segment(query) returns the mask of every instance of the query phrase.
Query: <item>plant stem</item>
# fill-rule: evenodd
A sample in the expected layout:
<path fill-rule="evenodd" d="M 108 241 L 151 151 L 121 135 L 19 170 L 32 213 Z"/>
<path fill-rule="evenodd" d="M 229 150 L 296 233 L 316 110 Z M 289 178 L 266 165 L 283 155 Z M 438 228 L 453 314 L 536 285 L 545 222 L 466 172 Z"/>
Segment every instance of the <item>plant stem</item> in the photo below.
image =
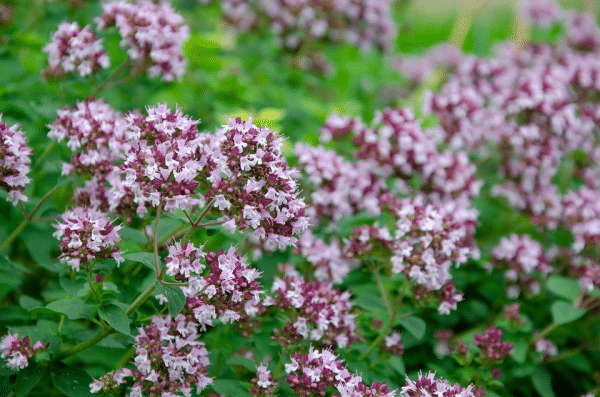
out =
<path fill-rule="evenodd" d="M 220 225 L 226 222 L 227 221 L 215 221 L 213 222 L 209 222 L 201 224 L 197 224 L 196 227 L 197 228 L 203 227 L 216 225 Z"/>
<path fill-rule="evenodd" d="M 286 357 L 288 348 L 284 347 L 282 352 L 280 356 L 280 359 L 276 368 L 273 372 L 272 375 L 274 380 L 277 380 L 279 374 L 283 368 L 284 364 L 284 357 Z"/>
<path fill-rule="evenodd" d="M 91 269 L 86 266 L 86 272 L 88 284 L 96 300 L 100 305 L 101 301 L 97 294 L 97 292 L 93 286 L 91 279 L 90 271 Z"/>
<path fill-rule="evenodd" d="M 46 147 L 46 148 L 42 154 L 37 158 L 36 163 L 32 168 L 32 173 L 34 173 L 40 168 L 44 161 L 56 147 L 59 143 L 56 141 L 52 141 L 52 143 Z"/>
<path fill-rule="evenodd" d="M 96 344 L 112 333 L 117 332 L 111 328 L 106 328 L 92 338 L 87 341 L 74 346 L 58 354 L 52 361 L 57 361 L 72 356 Z M 135 299 L 133 303 L 129 307 L 125 313 L 128 317 L 144 303 L 150 296 L 156 287 L 154 283 L 151 283 L 143 293 Z"/>
<path fill-rule="evenodd" d="M 381 278 L 378 268 L 374 269 L 374 273 L 379 291 L 387 309 L 389 317 L 393 317 L 392 309 L 391 305 L 388 299 L 387 292 L 386 292 L 381 279 Z"/>
<path fill-rule="evenodd" d="M 116 77 L 125 67 L 129 65 L 129 59 L 127 59 L 103 82 L 100 86 L 98 86 L 91 96 L 94 97 L 96 96 L 107 87 L 108 83 Z"/>
<path fill-rule="evenodd" d="M 162 207 L 163 205 L 161 200 L 157 208 L 157 212 L 155 222 L 153 237 L 153 248 L 155 263 L 155 269 L 157 277 L 159 277 L 160 270 L 159 267 L 158 244 L 157 238 L 159 221 L 161 215 Z M 160 278 L 156 278 L 159 279 L 160 281 Z"/>
<path fill-rule="evenodd" d="M 33 218 L 33 215 L 38 211 L 42 204 L 56 192 L 60 188 L 57 184 L 53 189 L 40 199 L 38 203 L 29 215 L 23 219 L 23 220 L 17 227 L 2 244 L 0 247 L 0 252 L 7 248 L 12 242 L 22 231 Z"/>
<path fill-rule="evenodd" d="M 58 328 L 58 333 L 62 332 L 62 328 L 63 329 L 66 317 L 63 313 L 61 316 Z"/>
<path fill-rule="evenodd" d="M 396 322 L 398 312 L 401 306 L 402 301 L 407 289 L 409 284 L 408 278 L 404 283 L 400 292 L 397 297 L 393 307 L 389 322 L 382 330 L 378 336 L 371 344 L 368 349 L 359 359 L 361 361 L 365 360 L 380 344 L 381 342 L 393 327 L 395 320 Z"/>
<path fill-rule="evenodd" d="M 193 222 L 182 238 L 182 244 L 186 244 L 190 239 L 192 235 L 197 227 L 209 225 L 207 224 L 199 224 L 199 223 L 208 212 L 209 211 L 214 200 L 215 199 L 211 199 L 207 204 L 204 209 L 195 222 Z"/>
<path fill-rule="evenodd" d="M 584 346 L 580 346 L 576 348 L 569 350 L 558 355 L 545 361 L 545 363 L 552 363 L 566 359 L 575 355 L 582 351 L 584 348 Z"/>
<path fill-rule="evenodd" d="M 559 325 L 553 322 L 552 322 L 541 331 L 537 336 L 532 339 L 531 345 L 535 344 L 538 341 L 551 332 Z"/>
<path fill-rule="evenodd" d="M 124 368 L 127 364 L 136 351 L 135 347 L 131 347 L 127 352 L 121 359 L 117 365 L 118 368 Z"/>

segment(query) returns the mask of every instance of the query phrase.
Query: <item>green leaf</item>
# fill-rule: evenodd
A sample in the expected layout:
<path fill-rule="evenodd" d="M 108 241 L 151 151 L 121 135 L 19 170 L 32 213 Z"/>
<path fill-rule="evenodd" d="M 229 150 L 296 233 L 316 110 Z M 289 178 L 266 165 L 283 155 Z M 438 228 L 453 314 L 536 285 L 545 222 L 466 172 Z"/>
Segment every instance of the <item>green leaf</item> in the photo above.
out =
<path fill-rule="evenodd" d="M 167 297 L 169 313 L 173 315 L 180 313 L 184 306 L 186 300 L 183 292 L 180 287 L 172 286 L 166 286 L 158 281 L 156 281 L 155 284 L 158 292 L 163 294 Z"/>
<path fill-rule="evenodd" d="M 83 278 L 72 280 L 67 277 L 59 277 L 59 283 L 63 289 L 69 296 L 74 297 L 78 296 L 79 292 L 83 289 L 86 284 L 87 286 L 87 281 Z"/>
<path fill-rule="evenodd" d="M 555 323 L 559 325 L 567 324 L 576 320 L 580 318 L 585 314 L 586 310 L 582 308 L 578 309 L 575 308 L 572 303 L 567 302 L 563 301 L 557 301 L 552 304 L 551 309 L 552 316 Z"/>
<path fill-rule="evenodd" d="M 42 307 L 42 302 L 38 300 L 25 295 L 22 295 L 19 299 L 19 304 L 23 309 L 28 310 L 38 307 Z"/>
<path fill-rule="evenodd" d="M 558 296 L 566 299 L 573 302 L 580 296 L 581 287 L 577 281 L 571 278 L 556 276 L 552 276 L 548 278 L 547 285 L 548 290 Z"/>
<path fill-rule="evenodd" d="M 220 380 L 214 380 L 211 386 L 214 391 L 227 397 L 246 397 L 251 396 L 247 389 L 242 386 L 239 381 L 233 379 L 229 380 L 222 379 Z"/>
<path fill-rule="evenodd" d="M 0 255 L 0 269 L 11 272 L 17 271 L 21 271 L 25 273 L 29 273 L 30 271 L 29 269 L 21 265 L 10 260 L 4 255 Z"/>
<path fill-rule="evenodd" d="M 108 323 L 111 327 L 120 332 L 126 335 L 130 335 L 130 331 L 129 322 L 128 318 L 124 310 L 116 306 L 100 307 L 98 313 L 100 317 Z"/>
<path fill-rule="evenodd" d="M 513 360 L 520 364 L 524 363 L 527 357 L 528 349 L 528 345 L 525 341 L 521 340 L 514 344 L 514 347 L 512 351 L 512 355 L 511 356 Z"/>
<path fill-rule="evenodd" d="M 42 377 L 44 373 L 45 368 L 38 365 L 31 365 L 19 371 L 16 381 L 15 388 L 15 393 L 16 397 L 23 397 L 27 395 L 35 386 L 39 382 Z"/>
<path fill-rule="evenodd" d="M 93 312 L 92 308 L 86 305 L 83 301 L 76 299 L 63 299 L 56 301 L 52 302 L 47 305 L 46 308 L 65 315 L 72 320 L 84 318 L 85 319 L 93 319 Z"/>
<path fill-rule="evenodd" d="M 125 259 L 130 260 L 134 262 L 138 262 L 143 264 L 150 268 L 150 269 L 155 270 L 155 262 L 153 253 L 143 252 L 138 252 L 134 253 L 130 253 L 121 256 Z"/>
<path fill-rule="evenodd" d="M 406 373 L 405 365 L 402 358 L 398 356 L 392 356 L 388 361 L 392 366 L 395 371 L 403 377 L 407 374 Z"/>
<path fill-rule="evenodd" d="M 133 241 L 137 243 L 146 243 L 147 239 L 141 231 L 134 229 L 130 227 L 123 227 L 119 232 L 121 235 L 122 239 L 125 239 Z"/>
<path fill-rule="evenodd" d="M 353 300 L 354 304 L 368 311 L 378 311 L 380 310 L 387 311 L 384 301 L 377 295 L 366 294 L 358 296 Z"/>
<path fill-rule="evenodd" d="M 556 397 L 552 387 L 552 379 L 551 374 L 548 370 L 543 367 L 537 367 L 533 373 L 531 377 L 533 385 L 536 391 L 543 397 Z"/>
<path fill-rule="evenodd" d="M 54 386 L 68 397 L 92 397 L 96 395 L 91 393 L 89 385 L 93 382 L 93 379 L 83 370 L 76 368 L 58 368 L 53 375 L 52 381 Z"/>
<path fill-rule="evenodd" d="M 414 316 L 410 316 L 399 320 L 399 323 L 411 333 L 416 339 L 420 340 L 424 337 L 426 329 L 426 325 L 425 321 L 418 317 Z"/>
<path fill-rule="evenodd" d="M 238 365 L 243 367 L 250 371 L 255 372 L 257 367 L 254 361 L 246 357 L 238 356 L 237 357 L 233 357 L 229 358 L 226 362 L 226 364 L 231 365 Z"/>

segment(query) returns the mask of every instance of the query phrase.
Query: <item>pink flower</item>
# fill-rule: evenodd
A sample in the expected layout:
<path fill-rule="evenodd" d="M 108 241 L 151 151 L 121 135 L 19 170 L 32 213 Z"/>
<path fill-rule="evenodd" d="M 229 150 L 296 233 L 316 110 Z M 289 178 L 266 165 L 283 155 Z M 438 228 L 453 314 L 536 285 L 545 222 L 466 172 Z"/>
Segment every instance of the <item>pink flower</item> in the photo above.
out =
<path fill-rule="evenodd" d="M 473 393 L 473 385 L 469 385 L 466 389 L 458 384 L 451 385 L 446 379 L 435 379 L 435 372 L 429 372 L 427 376 L 420 373 L 418 378 L 415 382 L 406 377 L 406 385 L 401 390 L 401 397 L 425 397 L 441 395 L 445 397 L 475 397 Z"/>
<path fill-rule="evenodd" d="M 30 169 L 32 149 L 27 146 L 24 132 L 19 129 L 18 123 L 10 127 L 2 120 L 2 114 L 0 114 L 0 187 L 8 192 L 8 196 L 7 200 L 16 206 L 21 201 L 25 202 L 29 200 L 23 193 L 25 187 L 31 180 L 26 176 Z"/>
<path fill-rule="evenodd" d="M 53 236 L 59 239 L 62 253 L 59 257 L 62 262 L 66 262 L 75 271 L 79 271 L 81 265 L 87 269 L 96 260 L 101 260 L 112 257 L 120 264 L 123 260 L 119 254 L 117 244 L 121 241 L 118 232 L 123 226 L 113 226 L 107 214 L 91 208 L 76 207 L 72 210 L 66 211 L 62 216 L 62 221 L 55 225 L 56 231 Z"/>
<path fill-rule="evenodd" d="M 42 351 L 48 349 L 48 344 L 44 344 L 40 341 L 36 342 L 32 347 L 28 335 L 21 340 L 16 332 L 14 335 L 7 334 L 0 343 L 0 357 L 6 358 L 6 366 L 15 370 L 19 370 L 28 366 L 28 360 L 34 357 L 37 352 L 41 350 Z"/>
<path fill-rule="evenodd" d="M 59 78 L 68 73 L 76 73 L 83 77 L 99 72 L 101 69 L 109 67 L 110 61 L 102 46 L 102 40 L 97 38 L 95 33 L 88 24 L 83 29 L 75 22 L 70 23 L 66 22 L 62 22 L 59 26 L 57 31 L 52 35 L 51 40 L 43 49 L 49 55 L 49 66 L 41 72 L 45 78 L 54 77 Z"/>
<path fill-rule="evenodd" d="M 149 0 L 136 0 L 131 3 L 121 0 L 103 3 L 103 15 L 96 20 L 101 30 L 115 25 L 122 38 L 121 46 L 127 48 L 127 54 L 131 60 L 133 65 L 140 65 L 146 69 L 149 76 L 154 77 L 161 75 L 164 81 L 171 81 L 184 75 L 186 62 L 181 51 L 182 44 L 189 38 L 189 27 L 185 25 L 183 17 L 174 11 L 169 2 L 161 1 L 158 5 Z"/>

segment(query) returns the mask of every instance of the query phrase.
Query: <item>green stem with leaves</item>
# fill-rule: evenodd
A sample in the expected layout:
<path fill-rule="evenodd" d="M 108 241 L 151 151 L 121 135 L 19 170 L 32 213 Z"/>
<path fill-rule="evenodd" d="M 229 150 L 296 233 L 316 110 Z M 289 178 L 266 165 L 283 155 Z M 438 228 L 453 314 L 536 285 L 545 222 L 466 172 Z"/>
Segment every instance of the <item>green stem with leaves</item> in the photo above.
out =
<path fill-rule="evenodd" d="M 359 359 L 361 361 L 365 360 L 381 343 L 388 334 L 393 327 L 394 324 L 397 319 L 399 310 L 401 306 L 404 297 L 408 288 L 409 280 L 407 279 L 404 283 L 401 290 L 398 295 L 394 304 L 392 307 L 392 314 L 387 324 L 381 331 L 377 338 L 372 342 L 368 349 Z"/>
<path fill-rule="evenodd" d="M 16 238 L 23 230 L 33 218 L 33 217 L 45 201 L 49 199 L 61 186 L 56 185 L 53 189 L 40 199 L 38 203 L 34 208 L 31 213 L 29 213 L 17 227 L 2 244 L 0 247 L 0 252 L 4 251 Z"/>

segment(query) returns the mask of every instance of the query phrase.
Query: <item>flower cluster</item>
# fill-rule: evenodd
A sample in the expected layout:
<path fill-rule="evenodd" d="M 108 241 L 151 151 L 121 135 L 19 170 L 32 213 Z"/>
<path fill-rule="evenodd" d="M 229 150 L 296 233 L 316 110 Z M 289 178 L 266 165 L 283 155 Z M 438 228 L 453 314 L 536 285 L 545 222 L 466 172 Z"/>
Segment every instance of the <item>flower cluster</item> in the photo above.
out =
<path fill-rule="evenodd" d="M 62 221 L 55 225 L 57 231 L 52 235 L 59 240 L 61 252 L 60 258 L 61 262 L 66 262 L 75 271 L 79 271 L 82 265 L 87 272 L 95 260 L 102 260 L 111 257 L 119 263 L 124 261 L 116 245 L 120 242 L 120 237 L 118 232 L 123 226 L 113 226 L 107 214 L 88 207 L 77 207 L 62 214 Z"/>
<path fill-rule="evenodd" d="M 376 164 L 365 162 L 351 163 L 333 151 L 325 149 L 321 146 L 314 147 L 297 142 L 295 146 L 295 153 L 298 157 L 298 166 L 308 181 L 303 185 L 310 194 L 310 206 L 307 213 L 315 220 L 322 218 L 331 219 L 334 223 L 348 216 L 364 210 L 373 215 L 379 215 L 380 211 L 379 196 L 387 190 L 384 181 L 375 177 L 370 171 Z"/>
<path fill-rule="evenodd" d="M 574 277 L 578 278 L 579 283 L 585 292 L 592 292 L 595 288 L 600 290 L 600 266 L 596 261 L 589 258 L 573 257 L 571 261 L 570 274 Z"/>
<path fill-rule="evenodd" d="M 182 114 L 178 108 L 174 113 L 164 103 L 147 109 L 148 116 L 132 113 L 126 117 L 127 125 L 125 139 L 129 146 L 125 161 L 120 167 L 125 179 L 121 184 L 135 195 L 134 201 L 139 205 L 137 211 L 139 215 L 148 212 L 144 205 L 149 204 L 155 207 L 162 205 L 165 211 L 172 211 L 176 209 L 188 209 L 203 202 L 192 196 L 199 184 L 196 179 L 202 166 L 196 156 L 196 152 L 201 146 L 201 139 L 196 126 L 198 122 Z"/>
<path fill-rule="evenodd" d="M 498 175 L 502 181 L 492 188 L 492 194 L 505 197 L 512 206 L 528 214 L 535 223 L 548 228 L 556 228 L 561 222 L 562 193 L 573 187 L 556 185 L 561 166 L 567 163 L 573 164 L 567 176 L 583 182 L 587 188 L 597 189 L 600 176 L 596 160 L 600 154 L 597 148 L 598 118 L 597 94 L 598 90 L 598 69 L 597 58 L 600 47 L 600 31 L 591 15 L 557 10 L 557 3 L 545 0 L 529 0 L 524 6 L 536 24 L 545 25 L 564 15 L 565 35 L 559 44 L 528 44 L 523 49 L 508 45 L 498 47 L 496 56 L 491 59 L 464 57 L 438 94 L 426 94 L 424 108 L 426 114 L 434 113 L 439 119 L 444 141 L 454 147 L 464 146 L 475 150 L 480 162 L 492 160 L 499 154 Z"/>
<path fill-rule="evenodd" d="M 196 248 L 193 243 L 186 243 L 182 245 L 178 242 L 175 242 L 175 244 L 168 247 L 168 251 L 169 253 L 165 259 L 166 270 L 166 274 L 172 276 L 177 280 L 189 280 L 190 278 L 201 274 L 205 267 L 200 261 L 206 256 L 202 249 L 204 247 Z"/>
<path fill-rule="evenodd" d="M 428 48 L 424 54 L 420 55 L 405 55 L 393 60 L 393 67 L 401 71 L 409 80 L 411 87 L 415 87 L 433 78 L 436 70 L 452 71 L 460 62 L 462 58 L 462 53 L 455 45 L 447 43 L 441 43 Z"/>
<path fill-rule="evenodd" d="M 443 197 L 456 197 L 462 194 L 469 198 L 478 194 L 481 184 L 475 177 L 475 166 L 469 162 L 465 153 L 439 152 L 436 147 L 434 138 L 431 134 L 421 129 L 420 122 L 409 109 L 387 109 L 376 114 L 369 128 L 365 128 L 355 131 L 352 143 L 359 149 L 355 157 L 366 160 L 370 159 L 377 162 L 382 176 L 387 177 L 394 177 L 406 180 L 416 176 L 421 178 L 421 190 L 428 193 L 434 193 Z"/>
<path fill-rule="evenodd" d="M 10 127 L 2 119 L 2 114 L 0 114 L 0 188 L 8 192 L 8 201 L 15 205 L 23 201 L 28 201 L 28 197 L 23 194 L 26 185 L 31 180 L 26 176 L 30 169 L 32 149 L 27 146 L 24 134 L 17 123 Z"/>
<path fill-rule="evenodd" d="M 506 342 L 502 339 L 503 333 L 501 329 L 491 326 L 486 329 L 485 334 L 480 334 L 478 333 L 474 335 L 474 343 L 480 350 L 480 354 L 482 361 L 484 364 L 488 363 L 495 364 L 503 361 L 506 356 L 510 355 L 514 345 L 512 342 Z"/>
<path fill-rule="evenodd" d="M 212 184 L 205 193 L 206 199 L 211 201 L 229 220 L 223 225 L 232 231 L 237 227 L 240 231 L 251 230 L 251 240 L 263 243 L 266 250 L 282 249 L 297 242 L 297 235 L 303 232 L 308 227 L 308 218 L 304 216 L 305 202 L 298 197 L 296 178 L 297 172 L 289 167 L 282 153 L 283 139 L 276 133 L 265 127 L 258 127 L 252 124 L 251 118 L 244 122 L 241 118 L 232 119 L 213 137 L 212 152 L 205 148 L 208 159 L 207 164 L 203 170 L 208 181 Z"/>
<path fill-rule="evenodd" d="M 54 77 L 59 78 L 68 73 L 76 73 L 83 77 L 99 72 L 101 69 L 110 67 L 110 61 L 102 46 L 102 40 L 97 38 L 95 33 L 89 25 L 82 28 L 75 22 L 70 23 L 64 22 L 59 25 L 58 29 L 52 36 L 51 41 L 42 49 L 49 55 L 49 66 L 41 73 L 45 78 Z"/>
<path fill-rule="evenodd" d="M 316 238 L 309 229 L 299 237 L 298 245 L 295 252 L 307 260 L 312 266 L 314 277 L 319 281 L 337 284 L 341 283 L 343 279 L 350 271 L 358 266 L 359 262 L 355 259 L 347 257 L 339 240 L 334 237 L 330 238 L 330 242 L 326 243 L 323 239 Z"/>
<path fill-rule="evenodd" d="M 598 245 L 600 241 L 600 192 L 596 189 L 592 189 L 582 185 L 578 190 L 569 192 L 564 198 L 562 202 L 563 214 L 563 218 L 574 236 L 573 250 L 578 253 L 582 251 L 586 246 L 592 248 Z"/>
<path fill-rule="evenodd" d="M 508 237 L 503 237 L 497 246 L 492 250 L 492 268 L 506 269 L 504 275 L 510 284 L 507 290 L 508 297 L 515 300 L 523 290 L 529 293 L 537 294 L 541 291 L 539 283 L 533 276 L 533 272 L 538 272 L 544 278 L 552 269 L 548 264 L 548 260 L 540 244 L 531 239 L 529 235 L 520 235 L 512 234 Z"/>
<path fill-rule="evenodd" d="M 549 359 L 558 355 L 558 350 L 555 344 L 549 339 L 541 338 L 535 344 L 535 348 L 536 352 L 541 353 L 540 361 L 546 361 Z"/>
<path fill-rule="evenodd" d="M 462 206 L 449 200 L 445 205 L 424 204 L 421 196 L 415 199 L 405 199 L 397 200 L 393 205 L 392 213 L 396 218 L 395 243 L 391 260 L 393 273 L 403 273 L 409 279 L 415 280 L 417 284 L 423 286 L 426 291 L 439 291 L 440 304 L 437 310 L 441 313 L 447 314 L 452 310 L 456 309 L 456 303 L 462 300 L 462 295 L 456 293 L 449 271 L 453 263 L 457 266 L 465 262 L 470 257 L 478 258 L 479 252 L 474 242 L 474 230 L 476 223 L 477 211 Z"/>
<path fill-rule="evenodd" d="M 284 365 L 288 375 L 286 381 L 294 391 L 297 396 L 306 397 L 325 395 L 326 390 L 330 387 L 334 387 L 341 397 L 395 397 L 397 392 L 389 390 L 385 383 L 375 382 L 369 387 L 364 384 L 360 376 L 352 374 L 344 365 L 343 360 L 339 359 L 329 350 L 325 349 L 321 351 L 315 349 L 311 346 L 308 354 L 294 353 L 291 357 L 291 362 Z"/>
<path fill-rule="evenodd" d="M 141 397 L 157 397 L 182 393 L 186 396 L 191 396 L 192 386 L 196 386 L 196 392 L 199 393 L 213 381 L 206 376 L 209 363 L 207 351 L 203 342 L 198 341 L 197 324 L 189 321 L 184 315 L 180 314 L 176 318 L 159 316 L 153 318 L 152 323 L 138 329 L 140 334 L 135 337 L 134 346 L 137 354 L 134 359 L 135 369 L 120 369 L 94 382 L 89 386 L 92 392 L 112 393 L 115 388 L 124 387 L 129 377 L 134 382 L 130 387 L 130 396 Z"/>
<path fill-rule="evenodd" d="M 504 316 L 511 326 L 516 327 L 525 324 L 525 320 L 519 312 L 520 306 L 517 302 L 513 304 L 507 305 L 503 307 Z"/>
<path fill-rule="evenodd" d="M 252 386 L 249 390 L 253 397 L 262 397 L 275 396 L 279 383 L 273 377 L 267 367 L 267 366 L 261 363 L 257 368 L 257 377 L 251 380 Z"/>
<path fill-rule="evenodd" d="M 359 129 L 362 124 L 362 120 L 359 118 L 353 118 L 348 116 L 340 115 L 336 113 L 332 113 L 327 118 L 321 129 L 321 133 L 319 137 L 319 141 L 326 143 L 334 139 L 341 139 L 349 135 L 352 130 Z"/>
<path fill-rule="evenodd" d="M 224 322 L 232 322 L 255 316 L 260 300 L 260 285 L 257 280 L 260 274 L 256 269 L 249 267 L 245 257 L 241 256 L 232 246 L 228 251 L 206 252 L 204 256 L 208 270 L 208 275 L 199 277 L 193 273 L 189 279 L 189 286 L 183 289 L 186 299 L 186 303 L 183 313 L 193 318 L 201 330 L 206 330 L 206 326 L 212 326 L 215 319 L 219 318 Z M 170 250 L 170 257 L 186 257 L 191 259 L 191 265 L 198 269 L 203 266 L 194 265 L 199 255 L 189 244 L 180 248 L 175 247 Z M 188 265 L 185 258 L 180 264 Z M 177 274 L 183 274 L 180 266 Z"/>
<path fill-rule="evenodd" d="M 401 397 L 420 397 L 433 396 L 456 397 L 475 397 L 473 393 L 473 386 L 469 385 L 466 389 L 458 384 L 451 385 L 446 379 L 435 379 L 435 372 L 430 372 L 426 375 L 420 373 L 418 378 L 415 382 L 406 377 L 407 384 L 401 389 L 400 393 Z"/>
<path fill-rule="evenodd" d="M 542 28 L 546 28 L 551 27 L 553 23 L 557 22 L 560 18 L 562 14 L 562 10 L 556 0 L 521 0 L 519 4 L 519 11 L 521 17 L 535 26 Z"/>
<path fill-rule="evenodd" d="M 303 48 L 305 55 L 297 60 L 303 69 L 321 73 L 331 72 L 332 68 L 322 54 L 314 49 L 319 43 L 330 42 L 346 42 L 356 46 L 363 50 L 369 50 L 374 47 L 386 51 L 390 46 L 395 34 L 395 28 L 390 15 L 391 2 L 387 0 L 337 0 L 331 1 L 313 0 L 293 3 L 262 0 L 221 0 L 221 7 L 226 21 L 240 31 L 246 31 L 253 28 L 261 29 L 264 25 L 268 25 L 277 38 L 278 44 L 283 50 L 293 54 L 299 54 Z"/>
<path fill-rule="evenodd" d="M 101 99 L 90 99 L 76 103 L 72 108 L 66 107 L 57 111 L 58 117 L 49 127 L 48 137 L 59 141 L 67 140 L 67 145 L 73 153 L 70 164 L 63 164 L 63 174 L 69 175 L 73 173 L 86 177 L 98 177 L 105 180 L 108 174 L 113 171 L 116 162 L 123 158 L 126 123 L 119 113 Z"/>
<path fill-rule="evenodd" d="M 27 336 L 22 339 L 20 339 L 17 333 L 12 335 L 9 333 L 4 337 L 0 343 L 0 350 L 1 354 L 0 357 L 6 358 L 6 367 L 16 370 L 20 370 L 28 366 L 28 360 L 34 357 L 37 353 L 48 349 L 48 344 L 44 345 L 42 341 L 38 341 L 32 347 L 31 345 L 30 338 Z"/>
<path fill-rule="evenodd" d="M 150 0 L 136 0 L 131 3 L 124 0 L 118 0 L 103 4 L 103 14 L 97 20 L 99 30 L 115 26 L 122 38 L 121 45 L 127 48 L 127 53 L 133 65 L 142 65 L 150 77 L 162 76 L 164 81 L 171 81 L 182 76 L 185 72 L 186 63 L 181 50 L 182 44 L 189 38 L 189 28 L 184 23 L 183 17 L 175 12 L 168 1 L 162 1 L 158 4 Z"/>
<path fill-rule="evenodd" d="M 402 342 L 401 335 L 399 332 L 395 331 L 390 334 L 384 337 L 384 342 L 381 347 L 382 350 L 388 352 L 393 355 L 402 356 L 404 352 L 404 346 Z"/>
<path fill-rule="evenodd" d="M 288 267 L 284 278 L 276 277 L 272 288 L 275 297 L 265 299 L 264 304 L 268 306 L 275 306 L 288 314 L 290 320 L 282 330 L 275 330 L 273 338 L 279 341 L 284 345 L 294 344 L 303 339 L 310 340 L 324 346 L 335 346 L 343 348 L 357 340 L 355 315 L 350 314 L 353 308 L 348 291 L 341 293 L 330 284 L 318 281 L 308 282 L 304 281 L 301 276 Z"/>

